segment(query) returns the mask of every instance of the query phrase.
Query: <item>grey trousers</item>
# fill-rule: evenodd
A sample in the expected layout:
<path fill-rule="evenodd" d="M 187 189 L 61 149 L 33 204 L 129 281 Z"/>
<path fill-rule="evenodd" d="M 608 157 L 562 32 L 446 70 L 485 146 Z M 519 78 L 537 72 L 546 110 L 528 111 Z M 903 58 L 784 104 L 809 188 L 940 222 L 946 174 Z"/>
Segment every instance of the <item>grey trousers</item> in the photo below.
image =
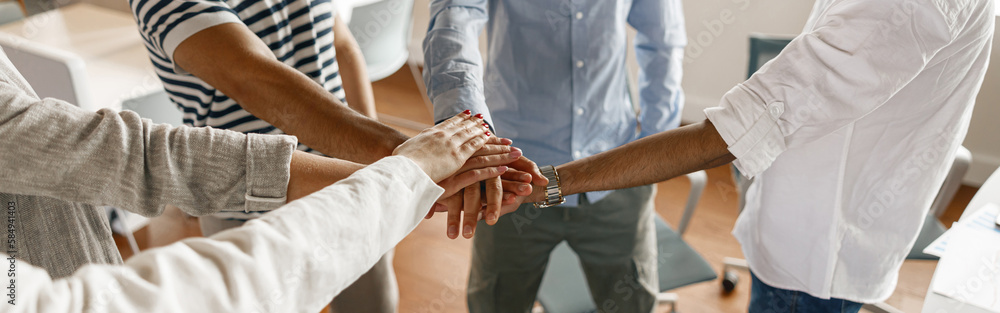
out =
<path fill-rule="evenodd" d="M 389 250 L 371 269 L 333 299 L 330 304 L 330 312 L 337 313 L 370 312 L 375 313 L 396 313 L 399 301 L 398 287 L 393 267 L 393 250 Z M 201 216 L 200 221 L 201 230 L 205 237 L 227 229 L 239 226 L 246 222 L 245 220 L 231 219 L 223 219 L 212 216 Z"/>
<path fill-rule="evenodd" d="M 655 185 L 649 185 L 618 190 L 595 203 L 590 203 L 583 194 L 578 207 L 560 206 L 538 210 L 530 204 L 522 205 L 518 211 L 504 216 L 492 227 L 480 222 L 475 238 L 467 297 L 470 313 L 494 312 L 505 313 L 531 311 L 551 252 L 557 244 L 565 240 L 580 258 L 592 296 L 599 312 L 652 312 L 656 305 L 656 295 L 659 291 L 656 257 L 656 239 L 654 219 L 654 205 Z"/>

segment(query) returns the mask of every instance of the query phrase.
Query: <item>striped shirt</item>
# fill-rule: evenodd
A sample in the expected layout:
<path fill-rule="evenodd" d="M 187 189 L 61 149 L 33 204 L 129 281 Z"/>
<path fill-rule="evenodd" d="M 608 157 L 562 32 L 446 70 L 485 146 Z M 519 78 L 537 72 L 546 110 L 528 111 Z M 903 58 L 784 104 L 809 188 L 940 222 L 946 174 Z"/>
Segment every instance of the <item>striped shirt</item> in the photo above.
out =
<path fill-rule="evenodd" d="M 212 86 L 175 65 L 172 59 L 174 51 L 182 41 L 204 29 L 226 23 L 243 23 L 267 45 L 279 60 L 305 74 L 345 103 L 346 99 L 335 56 L 333 27 L 334 23 L 335 6 L 327 0 L 129 0 L 134 15 L 155 69 L 169 96 L 183 112 L 184 123 L 191 126 L 208 126 L 247 133 L 284 134 L 281 130 L 252 115 L 233 100 Z M 299 150 L 315 152 L 300 144 Z"/>

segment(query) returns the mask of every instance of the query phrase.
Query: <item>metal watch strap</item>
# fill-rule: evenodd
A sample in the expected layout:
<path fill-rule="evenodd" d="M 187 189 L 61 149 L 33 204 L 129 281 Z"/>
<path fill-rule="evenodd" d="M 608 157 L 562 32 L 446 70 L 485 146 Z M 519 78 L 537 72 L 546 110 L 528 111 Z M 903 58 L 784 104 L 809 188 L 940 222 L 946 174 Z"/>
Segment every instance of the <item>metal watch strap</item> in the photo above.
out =
<path fill-rule="evenodd" d="M 545 190 L 545 202 L 535 202 L 534 205 L 537 208 L 544 208 L 558 205 L 564 203 L 565 199 L 562 194 L 560 178 L 554 166 L 548 165 L 539 168 L 543 176 L 545 176 L 548 180 Z"/>

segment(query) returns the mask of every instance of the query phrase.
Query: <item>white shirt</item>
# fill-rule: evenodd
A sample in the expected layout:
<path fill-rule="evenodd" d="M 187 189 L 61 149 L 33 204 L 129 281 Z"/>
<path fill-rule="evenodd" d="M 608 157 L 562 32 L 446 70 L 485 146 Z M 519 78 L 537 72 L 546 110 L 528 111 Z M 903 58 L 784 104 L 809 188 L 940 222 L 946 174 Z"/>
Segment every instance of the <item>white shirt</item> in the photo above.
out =
<path fill-rule="evenodd" d="M 124 266 L 88 265 L 66 278 L 53 281 L 45 271 L 17 260 L 16 305 L 0 304 L 1 312 L 319 312 L 337 294 L 373 266 L 384 253 L 394 246 L 420 222 L 433 203 L 444 192 L 414 163 L 405 157 L 397 156 L 383 159 L 357 172 L 348 178 L 239 227 L 219 233 L 209 238 L 189 238 L 162 248 L 147 250 L 130 258 Z"/>
<path fill-rule="evenodd" d="M 736 158 L 735 165 L 749 177 L 757 176 L 747 195 L 747 204 L 733 232 L 742 245 L 751 269 L 764 283 L 779 288 L 802 291 L 821 298 L 838 298 L 861 302 L 879 302 L 892 295 L 900 266 L 913 244 L 930 205 L 951 164 L 955 151 L 965 137 L 975 99 L 987 68 L 994 25 L 993 0 L 819 0 L 805 29 L 779 56 L 724 96 L 719 107 L 705 110 Z"/>

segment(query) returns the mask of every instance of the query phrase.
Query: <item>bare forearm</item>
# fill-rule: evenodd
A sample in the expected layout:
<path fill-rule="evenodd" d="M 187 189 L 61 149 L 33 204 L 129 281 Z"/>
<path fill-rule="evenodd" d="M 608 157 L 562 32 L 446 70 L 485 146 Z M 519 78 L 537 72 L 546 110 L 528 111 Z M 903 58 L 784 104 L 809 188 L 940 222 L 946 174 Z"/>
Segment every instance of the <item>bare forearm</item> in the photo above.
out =
<path fill-rule="evenodd" d="M 338 16 L 334 27 L 336 55 L 348 106 L 361 114 L 376 120 L 377 116 L 372 88 L 367 71 L 366 61 L 352 34 Z"/>
<path fill-rule="evenodd" d="M 211 27 L 192 36 L 180 44 L 174 54 L 175 63 L 210 84 L 233 99 L 249 112 L 289 134 L 297 136 L 300 142 L 328 155 L 361 163 L 370 163 L 391 154 L 394 148 L 408 138 L 394 129 L 362 115 L 343 105 L 335 96 L 304 74 L 278 61 L 266 45 L 243 25 L 231 23 Z"/>
<path fill-rule="evenodd" d="M 287 198 L 289 202 L 301 198 L 335 183 L 349 176 L 364 167 L 364 165 L 347 161 L 319 156 L 299 151 L 296 151 L 292 156 L 290 167 L 290 173 L 287 194 Z"/>
<path fill-rule="evenodd" d="M 557 167 L 560 177 L 564 194 L 573 194 L 592 191 L 619 189 L 654 183 L 699 170 L 716 167 L 731 162 L 735 159 L 727 149 L 727 145 L 708 120 L 649 136 L 618 148 L 583 159 L 567 163 Z"/>
<path fill-rule="evenodd" d="M 297 136 L 302 143 L 327 155 L 347 160 L 363 163 L 371 163 L 392 153 L 393 149 L 407 139 L 405 135 L 341 104 L 333 95 L 295 70 L 282 66 L 275 66 L 254 77 L 241 80 L 242 89 L 232 97 L 249 112 L 290 134 Z"/>

